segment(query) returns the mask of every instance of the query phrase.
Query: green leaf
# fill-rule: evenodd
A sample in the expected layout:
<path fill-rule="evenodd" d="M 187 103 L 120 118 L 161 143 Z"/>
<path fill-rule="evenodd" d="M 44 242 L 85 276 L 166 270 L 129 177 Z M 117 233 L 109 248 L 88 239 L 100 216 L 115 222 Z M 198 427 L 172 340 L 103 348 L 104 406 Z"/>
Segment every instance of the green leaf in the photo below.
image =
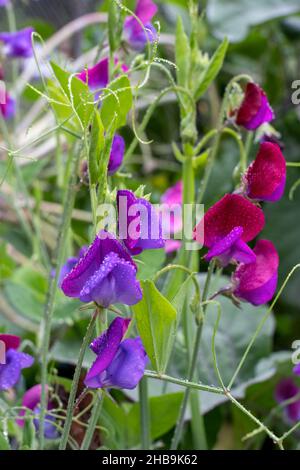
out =
<path fill-rule="evenodd" d="M 90 92 L 87 84 L 82 82 L 82 81 L 72 74 L 62 69 L 56 64 L 53 62 L 51 62 L 51 66 L 56 77 L 60 85 L 65 97 L 67 101 L 71 106 L 72 110 L 80 121 L 84 129 L 89 124 L 94 108 L 93 100 L 93 96 Z"/>
<path fill-rule="evenodd" d="M 190 275 L 181 285 L 175 296 L 172 298 L 171 302 L 177 312 L 177 324 L 179 325 L 182 313 L 183 307 L 184 309 L 186 299 L 191 287 L 192 287 L 193 283 L 192 282 L 192 276 Z M 192 297 L 189 298 L 192 299 Z"/>
<path fill-rule="evenodd" d="M 6 278 L 8 278 L 11 276 L 16 265 L 15 261 L 11 258 L 7 252 L 7 248 L 6 244 L 4 242 L 0 243 L 0 261 L 1 259 L 0 266 L 0 281 L 2 281 Z"/>
<path fill-rule="evenodd" d="M 10 446 L 3 433 L 0 430 L 0 450 L 11 450 Z"/>
<path fill-rule="evenodd" d="M 119 48 L 121 40 L 123 23 L 122 20 L 122 10 L 117 5 L 115 1 L 110 1 L 108 11 L 108 34 L 110 51 L 113 52 Z"/>
<path fill-rule="evenodd" d="M 269 0 L 264 2 L 260 0 L 238 0 L 209 0 L 207 7 L 207 18 L 216 36 L 221 38 L 227 36 L 232 42 L 240 41 L 247 36 L 250 27 L 264 23 L 273 19 L 285 17 L 300 12 L 300 7 L 299 0 L 287 0 L 283 2 L 282 0 Z"/>
<path fill-rule="evenodd" d="M 128 113 L 132 106 L 132 92 L 129 79 L 128 79 L 127 75 L 121 75 L 109 84 L 108 89 L 103 91 L 103 100 L 101 108 L 101 116 L 104 127 L 106 129 L 113 125 L 115 129 L 122 126 L 126 124 L 126 118 Z M 109 90 L 113 90 L 112 94 Z"/>
<path fill-rule="evenodd" d="M 138 267 L 138 271 L 137 276 L 140 280 L 150 279 L 157 273 L 164 263 L 166 257 L 164 249 L 155 249 L 153 250 L 146 250 L 141 253 L 136 259 Z"/>
<path fill-rule="evenodd" d="M 152 281 L 141 281 L 143 292 L 143 299 L 137 304 L 133 306 L 133 310 L 137 323 L 137 327 L 147 353 L 151 361 L 153 367 L 158 373 L 163 373 L 166 369 L 176 333 L 176 320 L 177 316 L 175 308 L 171 304 L 157 289 Z"/>
<path fill-rule="evenodd" d="M 90 183 L 95 186 L 99 181 L 99 161 L 102 151 L 104 147 L 104 130 L 102 122 L 99 113 L 96 109 L 95 112 L 94 117 L 92 125 L 90 145 L 89 152 L 89 171 Z"/>
<path fill-rule="evenodd" d="M 191 53 L 189 41 L 187 36 L 185 32 L 182 20 L 180 16 L 178 16 L 177 21 L 176 35 L 175 42 L 175 54 L 176 64 L 178 68 L 176 71 L 178 84 L 183 87 L 186 87 L 188 83 L 190 66 L 191 60 Z"/>
<path fill-rule="evenodd" d="M 199 84 L 197 87 L 195 94 L 195 98 L 198 99 L 204 94 L 210 85 L 216 77 L 222 67 L 225 56 L 228 46 L 228 40 L 226 37 L 219 46 L 211 58 L 201 77 L 200 76 Z"/>

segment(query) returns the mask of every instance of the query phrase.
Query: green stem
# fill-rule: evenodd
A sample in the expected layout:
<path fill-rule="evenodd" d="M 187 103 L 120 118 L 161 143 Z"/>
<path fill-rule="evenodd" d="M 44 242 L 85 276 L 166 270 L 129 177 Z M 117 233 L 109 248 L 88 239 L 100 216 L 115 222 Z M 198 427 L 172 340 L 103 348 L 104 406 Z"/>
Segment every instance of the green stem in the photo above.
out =
<path fill-rule="evenodd" d="M 86 432 L 83 441 L 81 445 L 81 450 L 88 450 L 92 441 L 95 430 L 96 427 L 99 419 L 103 404 L 103 393 L 99 392 L 96 394 L 96 398 L 90 418 Z"/>
<path fill-rule="evenodd" d="M 171 450 L 176 450 L 180 441 L 182 434 L 185 416 L 187 406 L 190 394 L 190 389 L 186 388 L 180 410 L 180 414 L 174 434 L 171 445 Z M 203 308 L 203 315 L 202 319 L 199 323 L 197 328 L 196 335 L 193 348 L 192 356 L 188 371 L 187 380 L 192 381 L 194 377 L 199 351 L 202 333 L 203 323 L 206 306 L 206 304 Z M 203 301 L 204 303 L 207 299 L 211 279 L 215 264 L 213 260 L 209 266 L 209 267 L 203 292 Z"/>
<path fill-rule="evenodd" d="M 65 450 L 67 445 L 69 435 L 71 428 L 72 423 L 75 400 L 83 362 L 84 356 L 88 345 L 91 341 L 94 330 L 96 319 L 98 314 L 98 310 L 96 310 L 92 317 L 89 324 L 80 349 L 73 378 L 68 402 L 66 418 L 64 428 L 59 447 L 59 450 Z"/>
<path fill-rule="evenodd" d="M 139 390 L 140 412 L 141 438 L 142 446 L 140 447 L 144 450 L 150 450 L 151 446 L 150 422 L 150 410 L 148 396 L 148 387 L 147 378 L 145 377 L 139 382 Z"/>
<path fill-rule="evenodd" d="M 49 280 L 49 288 L 44 313 L 43 322 L 41 326 L 42 335 L 41 368 L 41 383 L 42 387 L 41 400 L 41 406 L 39 432 L 39 445 L 42 450 L 44 446 L 44 420 L 47 404 L 46 388 L 47 378 L 48 354 L 50 341 L 52 317 L 54 309 L 56 291 L 57 287 L 60 270 L 63 263 L 64 254 L 68 231 L 70 226 L 75 199 L 75 194 L 74 187 L 76 183 L 77 175 L 77 169 L 80 156 L 80 152 L 75 149 L 72 160 L 70 173 L 67 190 L 66 191 L 64 201 L 64 210 L 60 227 L 58 234 L 57 244 L 54 264 L 55 272 L 54 277 L 51 270 Z"/>

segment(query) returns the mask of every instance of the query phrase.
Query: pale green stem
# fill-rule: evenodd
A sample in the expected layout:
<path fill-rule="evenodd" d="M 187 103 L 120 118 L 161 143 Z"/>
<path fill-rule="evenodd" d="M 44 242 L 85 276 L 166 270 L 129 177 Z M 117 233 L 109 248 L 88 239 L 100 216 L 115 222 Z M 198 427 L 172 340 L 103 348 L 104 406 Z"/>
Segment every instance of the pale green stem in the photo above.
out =
<path fill-rule="evenodd" d="M 83 441 L 81 445 L 81 450 L 88 450 L 92 441 L 94 434 L 101 412 L 103 404 L 103 392 L 98 392 L 96 395 L 95 401 L 86 432 Z"/>
<path fill-rule="evenodd" d="M 151 450 L 151 437 L 150 422 L 151 424 L 150 417 L 150 411 L 148 395 L 148 387 L 147 378 L 145 377 L 139 382 L 139 391 L 140 413 L 141 439 L 141 449 L 146 450 Z"/>
<path fill-rule="evenodd" d="M 91 341 L 94 331 L 96 319 L 98 314 L 98 310 L 96 310 L 91 319 L 84 337 L 82 343 L 79 353 L 73 378 L 68 403 L 67 410 L 66 419 L 62 436 L 60 441 L 59 450 L 65 450 L 67 445 L 68 439 L 70 432 L 72 423 L 74 408 L 76 395 L 82 367 L 84 357 L 86 350 L 88 346 Z"/>

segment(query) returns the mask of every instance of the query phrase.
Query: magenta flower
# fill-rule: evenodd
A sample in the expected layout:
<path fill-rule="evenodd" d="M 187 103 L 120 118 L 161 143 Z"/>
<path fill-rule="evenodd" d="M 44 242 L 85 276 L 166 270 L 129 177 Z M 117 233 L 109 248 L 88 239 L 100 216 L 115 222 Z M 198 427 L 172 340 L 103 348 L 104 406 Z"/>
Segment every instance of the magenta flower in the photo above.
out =
<path fill-rule="evenodd" d="M 298 375 L 299 377 L 300 375 L 300 363 L 296 365 L 293 370 L 294 374 Z"/>
<path fill-rule="evenodd" d="M 164 247 L 164 241 L 162 237 L 162 231 L 161 220 L 154 207 L 146 200 L 142 198 L 137 198 L 134 193 L 128 190 L 120 190 L 117 192 L 118 224 L 119 236 L 128 250 L 132 255 L 136 255 L 147 249 L 156 249 Z"/>
<path fill-rule="evenodd" d="M 202 244 L 210 249 L 204 259 L 210 261 L 213 257 L 217 257 L 222 266 L 226 266 L 232 260 L 244 263 L 251 263 L 255 261 L 255 255 L 246 243 L 250 241 L 257 236 L 264 226 L 265 220 L 262 210 L 253 204 L 248 200 L 237 194 L 227 194 L 213 206 L 209 209 L 203 218 L 196 227 L 194 233 L 194 237 L 198 243 Z"/>
<path fill-rule="evenodd" d="M 40 407 L 42 387 L 39 383 L 26 391 L 23 397 L 22 402 L 22 407 L 33 411 L 35 417 L 33 420 L 33 422 L 37 432 L 39 428 L 39 421 Z M 49 414 L 46 413 L 45 417 L 44 430 L 44 434 L 45 438 L 50 439 L 54 439 L 58 437 L 57 429 L 54 423 L 55 422 L 55 418 Z M 20 418 L 16 420 L 17 424 L 21 427 L 24 427 L 24 419 L 20 419 L 25 416 L 27 410 L 23 409 L 19 412 Z M 54 408 L 53 404 L 49 401 L 46 409 L 50 410 Z"/>
<path fill-rule="evenodd" d="M 6 32 L 0 33 L 0 43 L 2 42 L 4 45 L 4 52 L 6 56 L 13 58 L 27 58 L 32 56 L 32 47 L 31 36 L 34 30 L 30 27 L 14 32 Z"/>
<path fill-rule="evenodd" d="M 125 142 L 122 136 L 118 134 L 115 134 L 112 144 L 109 162 L 108 167 L 108 175 L 112 175 L 118 171 L 122 164 L 125 150 Z"/>
<path fill-rule="evenodd" d="M 130 255 L 120 242 L 114 238 L 111 234 L 105 231 L 101 231 L 96 237 L 94 241 L 68 274 L 64 278 L 61 284 L 61 288 L 66 296 L 78 298 L 83 302 L 88 302 L 95 301 L 99 306 L 107 307 L 111 304 L 118 303 L 122 303 L 128 305 L 132 305 L 140 301 L 142 297 L 142 292 L 139 283 L 136 278 L 137 268 Z"/>
<path fill-rule="evenodd" d="M 18 382 L 20 378 L 22 369 L 25 368 L 31 367 L 34 361 L 33 357 L 25 353 L 17 351 L 20 345 L 20 339 L 18 336 L 5 334 L 0 334 L 0 340 L 5 343 L 6 351 L 5 360 L 5 364 L 0 364 L 0 391 L 7 390 L 15 386 Z"/>
<path fill-rule="evenodd" d="M 164 227 L 166 219 L 168 217 L 168 224 L 170 221 L 170 234 L 176 234 L 182 230 L 182 217 L 176 214 L 176 209 L 179 205 L 182 206 L 183 198 L 183 184 L 180 179 L 175 185 L 167 189 L 167 191 L 163 194 L 161 198 L 161 202 L 163 205 L 161 212 L 162 218 L 162 223 Z M 165 249 L 166 253 L 170 253 L 179 249 L 181 245 L 181 241 L 174 239 L 165 239 Z"/>
<path fill-rule="evenodd" d="M 99 61 L 96 65 L 90 68 L 84 70 L 76 75 L 83 82 L 88 84 L 90 90 L 94 91 L 98 89 L 101 89 L 106 87 L 109 81 L 109 60 L 107 56 Z M 121 64 L 121 68 L 123 72 L 127 72 L 128 68 L 125 64 Z M 115 59 L 115 64 L 116 66 L 119 60 Z"/>
<path fill-rule="evenodd" d="M 15 116 L 16 108 L 16 104 L 14 98 L 12 98 L 12 96 L 7 93 L 5 93 L 5 96 L 4 103 L 1 102 L 3 100 L 0 100 L 0 113 L 1 113 L 5 120 L 8 120 Z"/>
<path fill-rule="evenodd" d="M 118 317 L 113 320 L 108 329 L 91 343 L 90 347 L 97 357 L 88 372 L 85 379 L 85 385 L 91 388 L 110 388 L 131 389 L 135 388 L 143 376 L 148 359 L 140 338 L 130 338 L 122 341 L 131 320 Z"/>
<path fill-rule="evenodd" d="M 138 0 L 137 5 L 135 10 L 135 14 L 139 19 L 144 26 L 146 33 L 139 22 L 134 17 L 130 16 L 125 19 L 124 28 L 124 35 L 126 40 L 132 49 L 139 51 L 143 50 L 147 42 L 154 42 L 157 36 L 156 30 L 155 29 L 151 22 L 152 19 L 157 12 L 157 7 L 152 0 Z"/>
<path fill-rule="evenodd" d="M 292 399 L 298 395 L 298 399 L 295 399 L 295 401 L 285 406 L 285 410 L 288 420 L 292 422 L 296 422 L 300 420 L 300 389 L 294 382 L 291 378 L 284 379 L 277 385 L 275 393 L 275 398 L 278 403 L 281 403 L 288 400 Z"/>
<path fill-rule="evenodd" d="M 278 277 L 279 256 L 272 242 L 265 240 L 259 240 L 253 250 L 256 256 L 255 262 L 248 264 L 240 264 L 233 275 L 233 293 L 237 298 L 251 303 L 256 306 L 264 304 L 271 300 L 276 290 Z"/>
<path fill-rule="evenodd" d="M 274 113 L 269 103 L 266 95 L 264 91 L 255 83 L 249 82 L 246 87 L 245 94 L 244 98 L 237 112 L 236 119 L 236 123 L 240 126 L 242 126 L 249 130 L 255 130 L 264 123 L 271 122 L 274 118 Z"/>
<path fill-rule="evenodd" d="M 284 192 L 286 180 L 286 162 L 278 145 L 268 142 L 266 142 L 261 144 L 258 155 L 252 164 L 250 165 L 243 178 L 246 189 L 247 196 L 252 199 L 265 201 L 274 202 L 280 199 Z"/>

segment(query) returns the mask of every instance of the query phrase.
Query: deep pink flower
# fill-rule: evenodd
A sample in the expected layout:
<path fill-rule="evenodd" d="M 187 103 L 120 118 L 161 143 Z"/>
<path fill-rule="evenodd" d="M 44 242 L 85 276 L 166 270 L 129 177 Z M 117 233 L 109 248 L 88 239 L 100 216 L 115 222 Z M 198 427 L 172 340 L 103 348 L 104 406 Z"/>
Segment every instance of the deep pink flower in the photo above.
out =
<path fill-rule="evenodd" d="M 250 199 L 274 202 L 281 198 L 284 192 L 286 180 L 286 161 L 280 150 L 279 146 L 270 142 L 266 142 L 261 144 L 258 155 L 246 172 L 243 179 L 246 187 L 246 194 Z"/>
<path fill-rule="evenodd" d="M 282 403 L 283 402 L 291 399 L 295 397 L 300 394 L 300 389 L 294 382 L 291 378 L 284 379 L 277 385 L 275 393 L 275 398 L 278 403 Z M 289 404 L 285 408 L 286 414 L 288 419 L 292 422 L 296 422 L 300 420 L 300 398 Z"/>
<path fill-rule="evenodd" d="M 237 112 L 236 119 L 236 123 L 240 126 L 242 126 L 249 130 L 255 130 L 264 123 L 271 122 L 274 118 L 274 113 L 269 103 L 266 95 L 264 91 L 255 83 L 249 82 L 246 87 L 245 94 L 244 98 Z"/>
<path fill-rule="evenodd" d="M 128 328 L 131 319 L 118 317 L 113 320 L 108 329 L 91 343 L 90 347 L 97 357 L 88 372 L 85 379 L 85 385 L 91 388 L 113 388 L 134 389 L 143 376 L 148 359 L 139 336 L 138 338 L 122 340 Z"/>
<path fill-rule="evenodd" d="M 256 256 L 255 262 L 248 264 L 240 264 L 233 275 L 233 294 L 239 299 L 249 302 L 254 305 L 261 305 L 266 303 L 271 300 L 275 293 L 277 285 L 278 277 L 279 256 L 272 242 L 267 240 L 259 240 L 253 250 Z"/>
<path fill-rule="evenodd" d="M 142 296 L 140 285 L 136 278 L 137 268 L 130 255 L 120 242 L 111 234 L 105 231 L 101 231 L 96 237 L 94 241 L 68 274 L 64 278 L 61 284 L 61 288 L 66 296 L 78 298 L 83 302 L 89 302 L 93 301 L 102 306 L 107 308 L 110 304 L 121 303 L 128 305 L 132 305 L 141 300 Z"/>
<path fill-rule="evenodd" d="M 20 339 L 18 336 L 5 334 L 0 334 L 0 339 L 5 345 L 5 364 L 0 364 L 0 391 L 5 390 L 15 386 L 18 382 L 20 378 L 22 369 L 25 368 L 31 367 L 34 361 L 33 357 L 28 354 L 21 352 L 17 350 L 20 345 Z"/>
<path fill-rule="evenodd" d="M 115 134 L 112 144 L 109 162 L 108 167 L 108 175 L 112 175 L 117 172 L 121 165 L 122 165 L 125 149 L 125 142 L 122 136 L 118 134 Z"/>
<path fill-rule="evenodd" d="M 161 196 L 161 202 L 164 206 L 163 205 L 161 213 L 162 219 L 162 225 L 164 226 L 165 217 L 169 218 L 170 224 L 170 234 L 176 234 L 182 230 L 182 216 L 178 216 L 176 212 L 176 207 L 182 206 L 183 198 L 183 184 L 180 179 L 175 185 L 167 189 L 165 193 Z M 174 239 L 165 239 L 165 251 L 168 253 L 175 251 L 179 249 L 181 245 L 181 241 Z"/>
<path fill-rule="evenodd" d="M 33 52 L 32 47 L 31 37 L 34 30 L 30 27 L 14 32 L 6 32 L 0 33 L 0 43 L 2 42 L 4 45 L 4 52 L 6 56 L 13 58 L 26 58 L 31 57 Z"/>
<path fill-rule="evenodd" d="M 252 263 L 255 259 L 255 255 L 246 243 L 250 241 L 257 236 L 259 232 L 263 229 L 265 221 L 264 215 L 261 209 L 240 195 L 234 194 L 227 194 L 207 211 L 203 218 L 196 227 L 194 231 L 194 237 L 198 243 L 209 248 L 206 258 L 208 261 L 216 256 L 224 267 L 232 260 L 247 263 Z"/>
<path fill-rule="evenodd" d="M 106 87 L 109 81 L 109 58 L 105 57 L 99 61 L 96 65 L 90 68 L 86 68 L 81 72 L 76 75 L 83 82 L 88 84 L 89 88 L 93 91 Z M 122 63 L 121 68 L 124 73 L 128 71 L 128 67 Z M 115 58 L 115 65 L 118 65 L 118 60 Z"/>
<path fill-rule="evenodd" d="M 118 225 L 119 235 L 127 249 L 132 255 L 136 255 L 147 249 L 158 249 L 164 247 L 164 241 L 162 237 L 162 233 L 161 218 L 154 208 L 148 201 L 143 198 L 137 198 L 134 193 L 128 190 L 119 190 L 117 194 L 118 220 Z"/>
<path fill-rule="evenodd" d="M 137 20 L 133 17 L 126 17 L 124 25 L 124 35 L 126 40 L 129 44 L 134 50 L 141 51 L 146 45 L 147 41 L 152 42 L 156 39 L 157 35 L 156 31 L 151 22 L 152 18 L 157 12 L 157 7 L 152 0 L 138 0 L 137 5 L 135 11 L 135 15 L 140 19 L 146 30 L 146 34 L 145 32 Z"/>
<path fill-rule="evenodd" d="M 22 402 L 22 407 L 26 408 L 33 411 L 35 416 L 33 422 L 37 432 L 39 428 L 39 421 L 40 407 L 42 388 L 41 384 L 37 384 L 31 388 L 26 391 L 23 397 Z M 45 417 L 44 430 L 44 436 L 49 439 L 54 439 L 58 437 L 57 429 L 54 423 L 55 419 L 54 417 L 46 413 Z M 16 420 L 17 424 L 23 428 L 25 423 L 23 418 L 26 414 L 26 410 L 22 409 L 19 413 L 20 418 Z M 48 401 L 47 408 L 49 410 L 53 409 L 53 404 Z M 46 391 L 48 394 L 48 387 L 46 387 Z"/>
<path fill-rule="evenodd" d="M 3 116 L 5 120 L 8 120 L 15 116 L 16 106 L 15 100 L 12 97 L 12 96 L 7 93 L 5 93 L 5 99 L 3 104 L 0 99 L 0 111 Z"/>

